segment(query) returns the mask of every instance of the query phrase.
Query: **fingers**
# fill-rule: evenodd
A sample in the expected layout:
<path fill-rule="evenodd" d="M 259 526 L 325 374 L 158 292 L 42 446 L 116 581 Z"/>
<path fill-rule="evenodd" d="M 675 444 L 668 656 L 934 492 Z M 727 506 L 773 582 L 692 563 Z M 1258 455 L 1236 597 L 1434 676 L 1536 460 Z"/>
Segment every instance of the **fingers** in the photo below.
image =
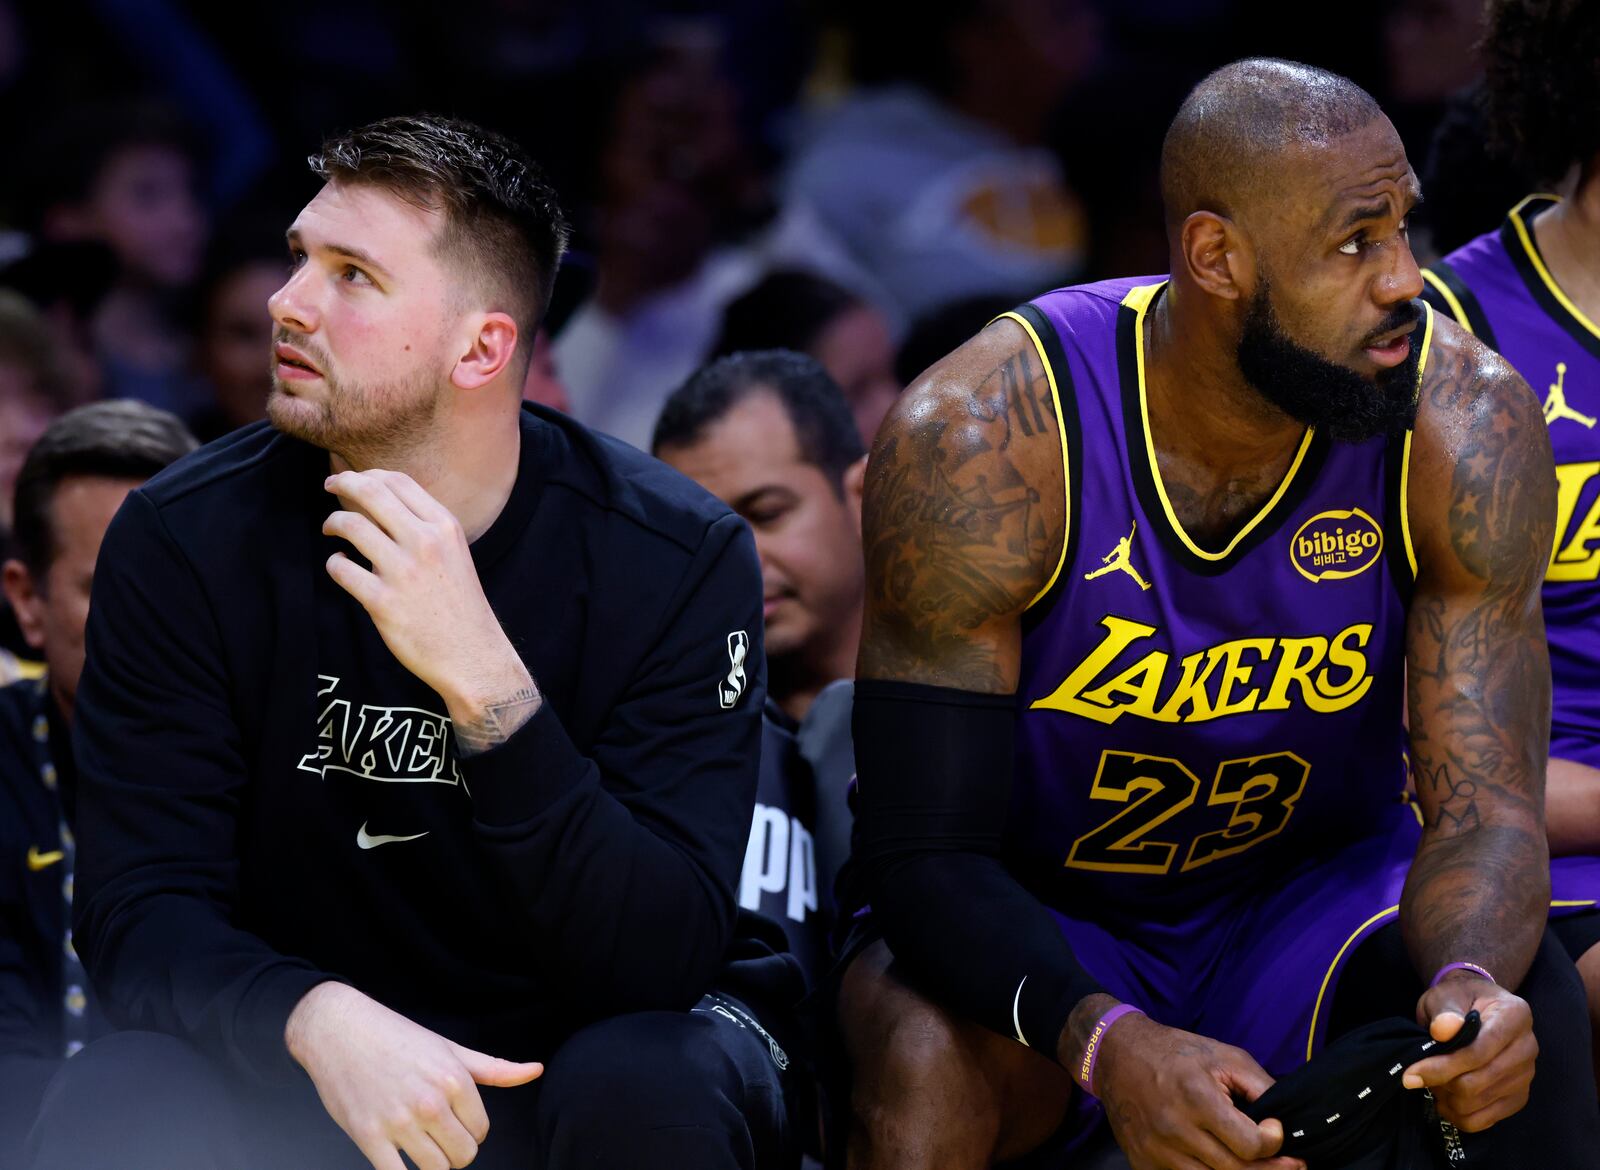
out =
<path fill-rule="evenodd" d="M 512 1087 L 530 1082 L 543 1074 L 544 1066 L 537 1062 L 514 1062 L 495 1057 L 458 1045 L 451 1045 L 464 1066 L 478 1084 L 499 1087 Z"/>
<path fill-rule="evenodd" d="M 390 536 L 398 540 L 406 532 L 417 525 L 418 517 L 396 494 L 388 482 L 389 473 L 374 471 L 362 472 L 342 472 L 329 476 L 325 481 L 325 487 L 345 503 L 354 505 L 367 515 Z"/>
<path fill-rule="evenodd" d="M 407 1170 L 392 1142 L 380 1136 L 372 1139 L 358 1143 L 358 1147 L 374 1168 L 374 1170 Z"/>
<path fill-rule="evenodd" d="M 476 1157 L 482 1138 L 475 1138 L 457 1115 L 447 1111 L 444 1116 L 427 1126 L 427 1133 L 447 1158 L 450 1167 L 458 1168 L 468 1166 Z"/>
<path fill-rule="evenodd" d="M 449 1098 L 452 1112 L 476 1144 L 482 1144 L 490 1129 L 490 1122 L 476 1085 L 470 1079 L 462 1085 L 450 1087 Z"/>
<path fill-rule="evenodd" d="M 1240 1097 L 1248 1101 L 1254 1101 L 1276 1082 L 1245 1050 L 1225 1046 L 1220 1051 L 1221 1059 L 1216 1069 L 1218 1081 L 1229 1095 Z"/>
<path fill-rule="evenodd" d="M 433 523 L 443 523 L 454 519 L 453 514 L 404 472 L 384 472 L 385 481 L 394 494 L 420 519 Z"/>
<path fill-rule="evenodd" d="M 378 599 L 383 587 L 378 577 L 370 571 L 359 566 L 341 551 L 333 554 L 325 564 L 330 577 L 365 608 L 370 611 Z"/>
<path fill-rule="evenodd" d="M 1509 1046 L 1487 1065 L 1436 1088 L 1434 1094 L 1442 1116 L 1469 1132 L 1475 1132 L 1509 1116 L 1521 1109 L 1527 1102 L 1535 1070 L 1537 1043 L 1531 1035 Z"/>
<path fill-rule="evenodd" d="M 437 1143 L 427 1134 L 418 1129 L 412 1128 L 401 1143 L 399 1148 L 411 1161 L 418 1170 L 450 1170 L 453 1164 Z"/>
<path fill-rule="evenodd" d="M 1509 1003 L 1491 1003 L 1482 1010 L 1482 1026 L 1478 1036 L 1471 1044 L 1459 1051 L 1418 1061 L 1404 1072 L 1402 1082 L 1407 1089 L 1442 1086 L 1472 1071 L 1492 1064 L 1500 1054 L 1524 1038 L 1533 1044 L 1533 1053 L 1538 1049 L 1532 1036 L 1531 1015 L 1524 1001 L 1513 997 Z M 1449 1028 L 1453 1013 L 1444 1014 L 1442 1030 L 1448 1029 L 1452 1037 L 1460 1027 Z M 1519 1051 L 1522 1058 L 1527 1058 L 1526 1048 Z"/>
<path fill-rule="evenodd" d="M 396 548 L 394 541 L 366 516 L 355 512 L 341 510 L 331 513 L 325 520 L 322 529 L 324 534 L 346 540 L 380 572 L 391 562 Z"/>

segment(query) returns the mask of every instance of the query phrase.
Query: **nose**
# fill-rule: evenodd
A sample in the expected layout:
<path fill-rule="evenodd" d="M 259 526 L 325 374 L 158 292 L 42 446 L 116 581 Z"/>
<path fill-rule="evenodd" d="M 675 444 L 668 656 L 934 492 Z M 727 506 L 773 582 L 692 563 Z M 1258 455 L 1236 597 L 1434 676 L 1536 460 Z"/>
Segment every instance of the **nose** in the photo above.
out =
<path fill-rule="evenodd" d="M 1380 279 L 1377 294 L 1382 304 L 1387 307 L 1420 297 L 1424 289 L 1424 281 L 1408 241 L 1402 235 L 1391 252 L 1393 258 L 1389 271 Z"/>
<path fill-rule="evenodd" d="M 317 313 L 307 294 L 305 278 L 309 269 L 302 267 L 291 273 L 284 285 L 269 298 L 268 307 L 274 323 L 281 328 L 295 332 L 308 334 L 315 331 L 317 324 Z"/>

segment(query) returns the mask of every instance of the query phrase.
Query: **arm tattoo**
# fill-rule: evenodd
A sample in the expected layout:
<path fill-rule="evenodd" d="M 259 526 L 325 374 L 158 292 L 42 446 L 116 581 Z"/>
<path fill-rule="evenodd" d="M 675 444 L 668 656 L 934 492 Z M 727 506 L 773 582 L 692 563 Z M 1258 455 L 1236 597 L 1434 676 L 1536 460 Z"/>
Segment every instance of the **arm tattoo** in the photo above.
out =
<path fill-rule="evenodd" d="M 476 719 L 469 721 L 459 721 L 454 724 L 458 753 L 462 758 L 478 755 L 502 744 L 536 713 L 543 700 L 536 687 L 526 687 L 507 698 L 487 705 Z"/>
<path fill-rule="evenodd" d="M 1060 526 L 1042 500 L 1062 498 L 1060 486 L 1049 487 L 1051 460 L 1059 482 L 1060 459 L 1046 374 L 1026 342 L 970 390 L 925 390 L 915 405 L 892 416 L 869 467 L 863 513 L 868 601 L 859 672 L 864 677 L 899 679 L 987 692 L 1004 692 L 1015 687 L 1014 668 L 985 626 L 1022 610 L 1043 582 L 1059 549 Z"/>
<path fill-rule="evenodd" d="M 1543 817 L 1543 791 L 1550 708 L 1550 674 L 1538 593 L 1553 539 L 1554 479 L 1547 430 L 1535 399 L 1499 359 L 1471 346 L 1437 348 L 1439 369 L 1430 371 L 1429 408 L 1463 421 L 1443 522 L 1449 542 L 1433 541 L 1441 566 L 1424 568 L 1408 621 L 1408 692 L 1413 780 L 1426 817 L 1424 837 L 1406 883 L 1402 910 L 1413 959 L 1426 976 L 1450 960 L 1470 959 L 1487 967 L 1507 986 L 1516 987 L 1527 969 L 1547 915 L 1548 866 Z"/>

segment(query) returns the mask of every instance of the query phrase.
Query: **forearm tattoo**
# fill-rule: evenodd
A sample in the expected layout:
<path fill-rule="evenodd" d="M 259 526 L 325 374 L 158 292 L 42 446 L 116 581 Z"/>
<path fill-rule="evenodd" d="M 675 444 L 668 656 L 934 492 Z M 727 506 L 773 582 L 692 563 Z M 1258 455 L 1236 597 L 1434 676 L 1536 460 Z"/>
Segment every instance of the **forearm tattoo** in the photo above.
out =
<path fill-rule="evenodd" d="M 506 699 L 487 705 L 476 719 L 456 722 L 454 728 L 459 756 L 467 757 L 483 753 L 504 743 L 537 712 L 543 700 L 537 688 L 530 686 L 522 689 Z"/>

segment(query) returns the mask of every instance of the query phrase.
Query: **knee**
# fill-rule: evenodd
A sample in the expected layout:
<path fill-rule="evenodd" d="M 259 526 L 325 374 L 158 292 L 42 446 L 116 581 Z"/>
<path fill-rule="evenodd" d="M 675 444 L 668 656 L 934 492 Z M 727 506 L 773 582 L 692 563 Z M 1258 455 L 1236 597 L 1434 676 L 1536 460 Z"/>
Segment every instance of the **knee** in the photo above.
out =
<path fill-rule="evenodd" d="M 575 1163 L 580 1152 L 585 1166 L 692 1165 L 716 1168 L 754 1165 L 746 1088 L 732 1060 L 712 1035 L 712 1025 L 698 1014 L 659 1012 L 617 1017 L 585 1028 L 565 1042 L 550 1058 L 540 1088 L 535 1120 L 543 1166 L 562 1167 Z"/>
<path fill-rule="evenodd" d="M 868 960 L 864 974 L 853 966 L 840 996 L 840 1024 L 851 1063 L 852 1163 L 877 1167 L 985 1165 L 995 1147 L 1001 1126 L 1001 1101 L 984 1072 L 984 1061 L 967 1032 L 972 1029 L 895 979 L 893 972 Z"/>

